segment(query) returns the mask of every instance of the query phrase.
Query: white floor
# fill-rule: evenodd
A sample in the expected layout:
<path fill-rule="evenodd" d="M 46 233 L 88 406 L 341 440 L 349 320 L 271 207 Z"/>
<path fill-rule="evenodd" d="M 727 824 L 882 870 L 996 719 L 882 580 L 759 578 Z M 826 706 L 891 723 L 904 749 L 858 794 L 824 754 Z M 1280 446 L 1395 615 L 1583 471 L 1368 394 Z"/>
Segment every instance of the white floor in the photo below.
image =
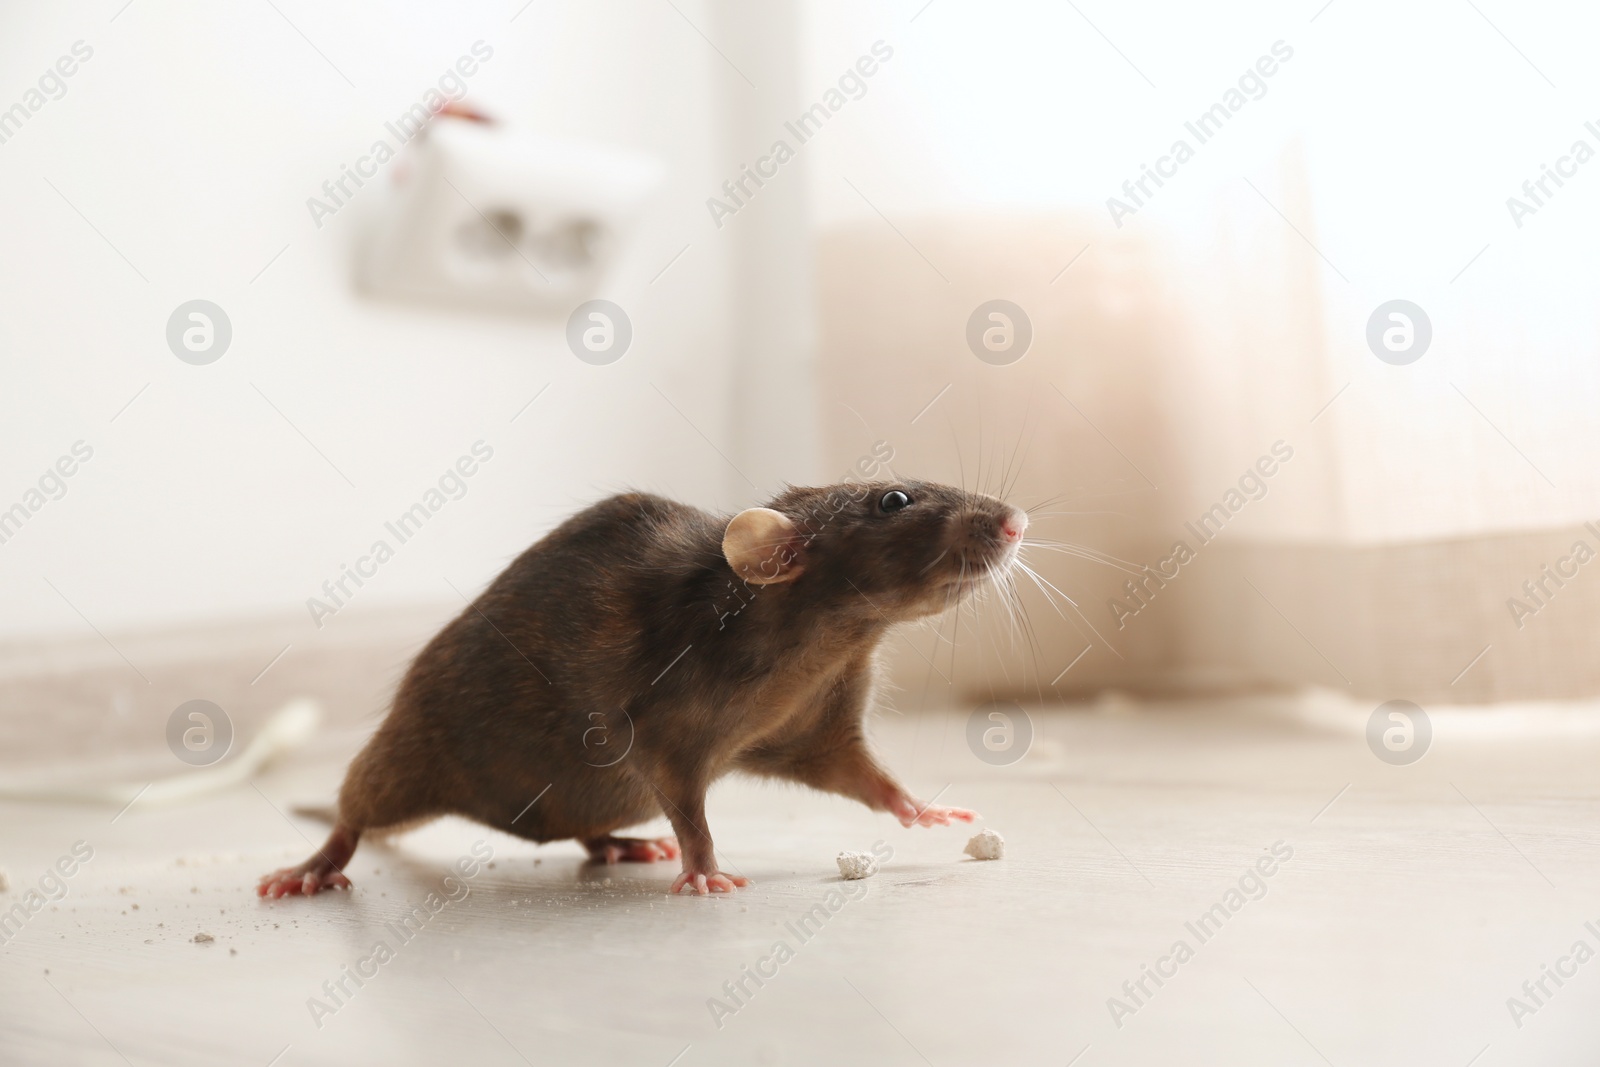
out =
<path fill-rule="evenodd" d="M 0 952 L 0 1063 L 31 1064 L 667 1064 L 1255 1064 L 1412 1065 L 1593 1064 L 1600 1052 L 1600 962 L 1586 962 L 1517 1026 L 1506 1004 L 1579 941 L 1600 950 L 1600 839 L 1599 738 L 1576 733 L 1514 742 L 1442 726 L 1421 763 L 1393 768 L 1372 756 L 1360 734 L 1293 726 L 1270 700 L 1203 707 L 1035 713 L 1040 738 L 1021 764 L 991 769 L 966 751 L 962 716 L 886 717 L 877 731 L 890 760 L 920 792 L 980 810 L 1009 843 L 1001 862 L 965 860 L 966 829 L 910 830 L 844 802 L 799 790 L 729 780 L 711 798 L 711 820 L 724 860 L 756 883 L 732 898 L 667 898 L 671 867 L 585 867 L 575 844 L 534 847 L 452 820 L 356 855 L 354 892 L 263 904 L 251 892 L 258 873 L 304 854 L 322 826 L 280 814 L 291 804 L 329 799 L 357 736 L 331 734 L 256 782 L 190 806 L 117 812 L 88 807 L 0 804 L 8 909 L 81 839 L 94 854 Z M 1279 841 L 1292 856 L 1204 943 L 1188 928 Z M 390 926 L 433 892 L 481 839 L 495 859 L 405 941 Z M 839 883 L 833 855 L 882 840 L 895 849 L 880 875 L 863 883 Z M 1194 953 L 1173 975 L 1133 999 L 1122 989 L 1183 939 Z M 382 942 L 394 955 L 336 1001 L 323 991 Z M 723 988 L 760 964 L 772 976 L 735 1001 Z M 825 917 L 810 935 L 797 924 L 818 903 Z M 1114 1021 L 1109 997 L 1137 1009 Z"/>

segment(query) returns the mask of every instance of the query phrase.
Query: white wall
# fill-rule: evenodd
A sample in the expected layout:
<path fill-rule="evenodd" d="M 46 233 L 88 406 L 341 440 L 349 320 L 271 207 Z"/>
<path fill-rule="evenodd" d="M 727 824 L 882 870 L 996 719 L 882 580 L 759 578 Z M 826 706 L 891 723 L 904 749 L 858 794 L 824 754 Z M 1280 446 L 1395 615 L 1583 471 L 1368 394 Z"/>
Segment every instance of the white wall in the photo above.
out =
<path fill-rule="evenodd" d="M 80 438 L 95 454 L 0 550 L 0 635 L 88 631 L 78 611 L 98 629 L 297 610 L 478 440 L 489 442 L 495 457 L 352 600 L 352 608 L 455 599 L 446 579 L 469 595 L 538 535 L 582 504 L 627 486 L 654 490 L 705 506 L 738 507 L 758 494 L 717 453 L 733 449 L 733 361 L 728 319 L 731 241 L 710 224 L 703 201 L 722 181 L 722 61 L 697 32 L 716 21 L 703 3 L 513 4 L 322 5 L 280 0 L 273 6 L 112 0 L 94 5 L 9 5 L 0 16 L 0 108 L 7 107 L 79 39 L 94 55 L 0 150 L 0 509 L 15 503 Z M 635 324 L 633 347 L 619 364 L 592 368 L 566 351 L 563 320 L 471 315 L 368 301 L 351 293 L 348 248 L 360 198 L 318 231 L 304 203 L 480 38 L 494 48 L 466 99 L 523 129 L 649 151 L 666 165 L 667 178 L 633 246 L 601 294 L 623 304 Z M 164 323 L 177 304 L 199 296 L 222 305 L 234 325 L 232 348 L 212 366 L 186 366 L 166 349 Z M 787 472 L 746 464 L 750 478 L 769 489 Z M 550 389 L 513 424 L 512 416 L 547 383 Z"/>

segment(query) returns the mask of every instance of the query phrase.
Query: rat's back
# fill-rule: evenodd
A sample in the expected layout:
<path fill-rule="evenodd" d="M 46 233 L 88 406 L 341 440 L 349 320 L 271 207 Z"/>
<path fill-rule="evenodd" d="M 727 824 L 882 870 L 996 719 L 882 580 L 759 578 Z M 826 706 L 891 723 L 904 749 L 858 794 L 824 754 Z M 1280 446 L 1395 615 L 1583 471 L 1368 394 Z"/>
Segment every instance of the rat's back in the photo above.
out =
<path fill-rule="evenodd" d="M 690 624 L 690 615 L 707 614 L 716 583 L 727 578 L 719 547 L 725 521 L 697 508 L 651 494 L 635 492 L 610 497 L 574 515 L 520 555 L 458 621 L 485 626 L 492 621 L 515 643 L 519 636 L 543 654 L 535 660 L 552 684 L 592 691 L 596 668 L 621 687 L 631 682 L 624 676 L 638 663 L 649 663 L 654 642 Z"/>

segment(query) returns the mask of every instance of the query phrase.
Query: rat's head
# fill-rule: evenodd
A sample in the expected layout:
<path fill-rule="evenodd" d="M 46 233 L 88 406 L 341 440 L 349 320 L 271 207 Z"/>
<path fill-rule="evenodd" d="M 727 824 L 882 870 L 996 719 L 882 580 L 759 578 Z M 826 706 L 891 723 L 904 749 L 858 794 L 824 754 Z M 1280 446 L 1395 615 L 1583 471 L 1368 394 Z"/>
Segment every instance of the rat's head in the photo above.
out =
<path fill-rule="evenodd" d="M 808 600 L 897 622 L 938 613 L 1006 571 L 1016 558 L 1028 522 L 1026 513 L 995 498 L 928 481 L 853 483 L 823 488 L 791 488 L 763 508 L 744 510 L 729 523 L 723 541 L 724 556 L 735 572 L 753 585 L 788 585 Z"/>

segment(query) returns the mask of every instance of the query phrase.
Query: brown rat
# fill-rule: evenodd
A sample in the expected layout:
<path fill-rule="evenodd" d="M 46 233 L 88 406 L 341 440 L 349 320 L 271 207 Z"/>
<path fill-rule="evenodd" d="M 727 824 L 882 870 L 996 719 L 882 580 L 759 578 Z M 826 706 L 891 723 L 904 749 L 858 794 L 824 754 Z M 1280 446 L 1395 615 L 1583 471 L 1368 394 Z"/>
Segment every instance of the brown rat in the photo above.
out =
<path fill-rule="evenodd" d="M 575 837 L 597 858 L 653 860 L 682 854 L 682 873 L 671 888 L 727 892 L 749 880 L 718 870 L 704 807 L 709 785 L 731 771 L 781 778 L 851 797 L 912 827 L 973 820 L 972 811 L 923 803 L 910 795 L 876 759 L 865 737 L 864 718 L 874 696 L 877 650 L 891 625 L 940 613 L 1010 566 L 1021 543 L 1027 515 L 995 498 L 912 480 L 789 489 L 767 504 L 728 519 L 647 493 L 616 495 L 573 516 L 523 553 L 425 647 L 408 669 L 385 721 L 353 762 L 341 787 L 336 826 L 322 849 L 304 863 L 263 877 L 258 892 L 272 898 L 350 884 L 343 872 L 363 832 L 402 828 L 440 815 L 457 814 L 538 843 Z M 678 842 L 617 838 L 613 832 L 664 813 Z"/>

